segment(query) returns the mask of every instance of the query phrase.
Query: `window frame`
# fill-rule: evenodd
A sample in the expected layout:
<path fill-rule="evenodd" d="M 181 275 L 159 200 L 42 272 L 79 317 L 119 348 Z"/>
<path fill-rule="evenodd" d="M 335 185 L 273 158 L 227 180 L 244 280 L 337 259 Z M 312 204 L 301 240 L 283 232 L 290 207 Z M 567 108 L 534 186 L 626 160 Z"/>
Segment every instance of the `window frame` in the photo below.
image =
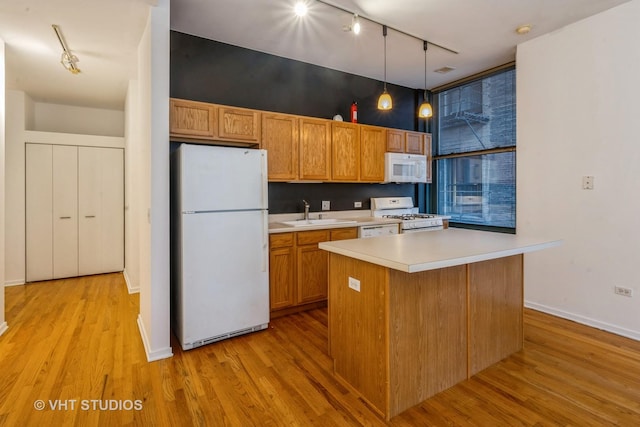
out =
<path fill-rule="evenodd" d="M 484 150 L 479 150 L 441 155 L 437 155 L 440 138 L 440 114 L 435 114 L 431 124 L 431 131 L 433 140 L 432 149 L 433 167 L 432 176 L 432 183 L 427 190 L 427 199 L 435 212 L 438 212 L 438 179 L 439 175 L 438 170 L 438 160 L 467 157 L 508 152 L 513 152 L 517 157 L 517 140 L 514 146 L 491 148 Z M 440 112 L 440 93 L 461 86 L 470 84 L 509 71 L 515 70 L 515 63 L 512 62 L 456 81 L 433 89 L 431 93 L 434 112 Z M 449 220 L 449 225 L 455 228 L 459 228 L 511 234 L 516 234 L 517 224 L 517 216 L 516 222 L 514 227 L 508 227 L 456 222 L 453 218 Z M 517 204 L 517 198 L 514 202 L 514 211 L 516 210 Z M 517 176 L 515 184 L 517 187 Z"/>

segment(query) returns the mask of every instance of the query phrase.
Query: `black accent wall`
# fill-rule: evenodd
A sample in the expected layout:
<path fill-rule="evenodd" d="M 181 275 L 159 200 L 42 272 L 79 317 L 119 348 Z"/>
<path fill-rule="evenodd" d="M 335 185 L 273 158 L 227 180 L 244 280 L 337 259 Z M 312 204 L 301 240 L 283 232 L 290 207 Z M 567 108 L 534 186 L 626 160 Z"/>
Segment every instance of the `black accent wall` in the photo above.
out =
<path fill-rule="evenodd" d="M 383 82 L 359 76 L 230 45 L 178 32 L 171 31 L 170 92 L 171 97 L 277 112 L 330 119 L 338 113 L 347 121 L 352 101 L 358 102 L 358 123 L 368 124 L 400 129 L 425 131 L 424 124 L 418 122 L 416 115 L 417 103 L 421 98 L 421 92 L 401 86 L 387 84 L 387 89 L 395 103 L 391 111 L 376 110 L 377 99 L 383 89 Z M 363 209 L 369 209 L 369 197 L 398 196 L 413 196 L 415 203 L 420 203 L 421 211 L 426 210 L 423 185 L 403 184 L 269 183 L 269 213 L 301 212 L 303 198 L 311 202 L 311 211 L 320 211 L 320 200 L 331 200 L 331 210 L 352 210 L 354 201 L 363 201 Z"/>

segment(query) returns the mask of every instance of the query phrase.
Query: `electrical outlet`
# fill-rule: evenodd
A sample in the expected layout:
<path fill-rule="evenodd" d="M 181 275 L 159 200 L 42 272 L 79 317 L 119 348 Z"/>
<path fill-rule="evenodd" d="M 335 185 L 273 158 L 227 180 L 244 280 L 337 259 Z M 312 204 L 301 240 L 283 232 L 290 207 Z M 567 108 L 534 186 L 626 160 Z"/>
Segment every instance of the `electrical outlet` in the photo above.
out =
<path fill-rule="evenodd" d="M 628 297 L 632 297 L 633 295 L 633 291 L 632 289 L 618 286 L 614 286 L 614 291 L 616 294 Z"/>
<path fill-rule="evenodd" d="M 585 190 L 593 190 L 594 188 L 594 176 L 583 176 L 583 180 L 582 182 L 584 191 Z"/>
<path fill-rule="evenodd" d="M 348 287 L 358 292 L 360 292 L 360 281 L 352 277 L 349 277 L 348 280 Z"/>
<path fill-rule="evenodd" d="M 322 201 L 322 209 L 323 211 L 327 211 L 330 210 L 330 201 Z"/>
<path fill-rule="evenodd" d="M 355 202 L 354 203 L 354 208 L 361 208 L 362 206 L 362 202 L 357 201 Z"/>

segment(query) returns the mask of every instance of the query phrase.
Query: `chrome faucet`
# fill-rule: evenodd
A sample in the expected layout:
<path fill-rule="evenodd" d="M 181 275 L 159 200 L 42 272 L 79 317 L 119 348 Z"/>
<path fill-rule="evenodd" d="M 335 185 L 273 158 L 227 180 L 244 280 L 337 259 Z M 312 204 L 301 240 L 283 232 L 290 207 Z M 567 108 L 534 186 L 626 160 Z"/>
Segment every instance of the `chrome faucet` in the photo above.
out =
<path fill-rule="evenodd" d="M 310 206 L 308 202 L 305 200 L 303 200 L 304 206 L 304 220 L 308 221 L 309 219 L 309 210 Z"/>

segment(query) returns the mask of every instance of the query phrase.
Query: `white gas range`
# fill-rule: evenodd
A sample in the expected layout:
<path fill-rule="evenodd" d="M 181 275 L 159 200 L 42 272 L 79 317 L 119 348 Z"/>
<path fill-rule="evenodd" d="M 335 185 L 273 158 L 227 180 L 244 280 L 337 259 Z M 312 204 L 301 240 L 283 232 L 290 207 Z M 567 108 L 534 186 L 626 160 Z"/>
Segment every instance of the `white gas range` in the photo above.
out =
<path fill-rule="evenodd" d="M 371 213 L 373 217 L 398 219 L 402 220 L 400 224 L 400 233 L 407 233 L 442 230 L 444 227 L 443 217 L 430 214 L 422 214 L 418 212 L 418 208 L 413 206 L 413 201 L 411 197 L 384 197 L 382 198 L 371 198 Z"/>

